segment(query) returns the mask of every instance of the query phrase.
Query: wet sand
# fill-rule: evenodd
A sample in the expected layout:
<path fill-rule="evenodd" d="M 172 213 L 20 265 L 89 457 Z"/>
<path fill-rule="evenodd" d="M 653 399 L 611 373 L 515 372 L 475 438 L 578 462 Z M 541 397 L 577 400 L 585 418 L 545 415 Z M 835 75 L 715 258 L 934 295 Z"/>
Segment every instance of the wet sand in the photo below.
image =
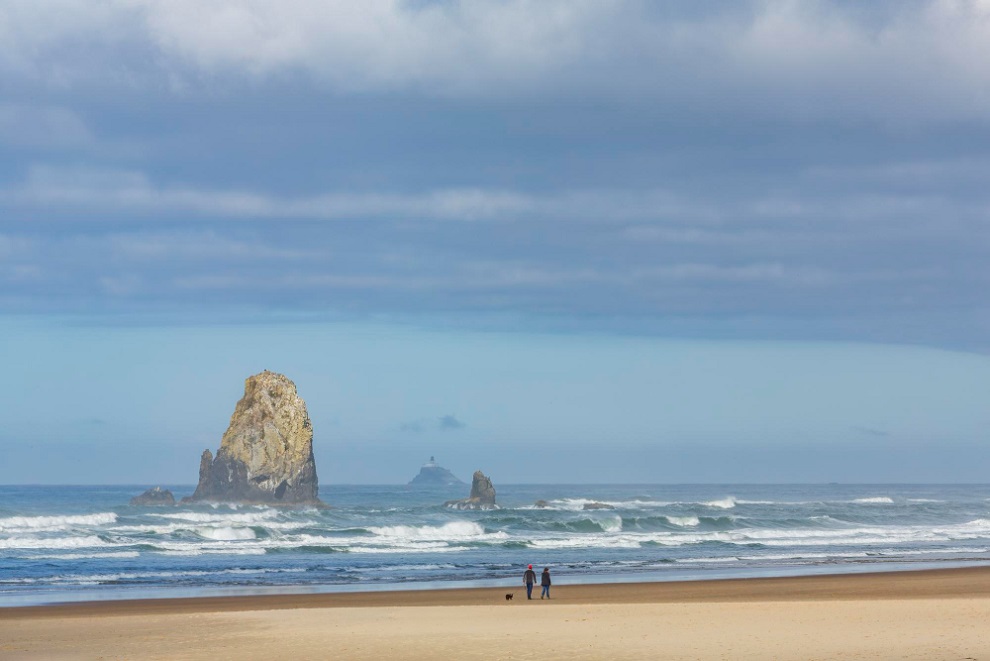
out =
<path fill-rule="evenodd" d="M 786 578 L 571 586 L 560 577 L 549 601 L 526 601 L 523 587 L 326 594 L 117 601 L 0 609 L 0 659 L 286 659 L 562 658 L 601 659 L 990 659 L 990 567 L 960 569 Z"/>

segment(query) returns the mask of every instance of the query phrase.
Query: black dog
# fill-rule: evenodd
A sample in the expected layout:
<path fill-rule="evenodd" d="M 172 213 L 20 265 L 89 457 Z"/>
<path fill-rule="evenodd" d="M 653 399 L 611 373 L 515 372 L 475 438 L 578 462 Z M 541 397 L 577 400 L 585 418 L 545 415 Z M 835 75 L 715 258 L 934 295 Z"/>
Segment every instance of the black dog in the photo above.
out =
<path fill-rule="evenodd" d="M 513 598 L 513 593 L 506 593 L 505 596 L 505 600 L 507 601 L 511 601 Z"/>

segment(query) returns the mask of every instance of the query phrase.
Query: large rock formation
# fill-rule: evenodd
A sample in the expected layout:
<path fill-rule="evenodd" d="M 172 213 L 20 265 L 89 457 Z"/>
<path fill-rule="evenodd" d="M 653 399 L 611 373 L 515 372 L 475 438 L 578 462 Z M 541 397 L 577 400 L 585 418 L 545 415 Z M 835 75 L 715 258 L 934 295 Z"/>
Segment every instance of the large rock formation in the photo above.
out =
<path fill-rule="evenodd" d="M 457 509 L 498 509 L 499 507 L 495 501 L 496 493 L 494 488 L 490 479 L 484 475 L 482 471 L 478 470 L 473 474 L 473 478 L 471 490 L 469 497 L 465 499 L 446 501 L 445 506 Z"/>
<path fill-rule="evenodd" d="M 175 506 L 175 500 L 171 491 L 158 486 L 147 490 L 141 494 L 132 498 L 129 504 L 132 506 L 150 506 L 154 507 L 159 506 Z"/>
<path fill-rule="evenodd" d="M 321 504 L 318 498 L 318 481 L 312 447 L 313 432 L 305 403 L 298 395 L 295 384 L 283 375 L 268 371 L 246 378 L 244 396 L 237 404 L 215 458 L 208 448 L 202 455 L 197 490 L 187 501 L 229 502 L 267 504 Z"/>
<path fill-rule="evenodd" d="M 413 478 L 408 485 L 417 486 L 438 486 L 461 485 L 465 483 L 456 477 L 447 469 L 439 466 L 431 455 L 430 461 L 423 465 L 418 475 Z"/>

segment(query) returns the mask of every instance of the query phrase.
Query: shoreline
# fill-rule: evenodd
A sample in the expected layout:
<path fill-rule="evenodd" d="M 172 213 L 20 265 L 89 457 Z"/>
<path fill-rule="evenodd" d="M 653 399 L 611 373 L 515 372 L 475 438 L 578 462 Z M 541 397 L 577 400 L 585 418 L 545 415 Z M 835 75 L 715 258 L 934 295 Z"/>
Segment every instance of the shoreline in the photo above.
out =
<path fill-rule="evenodd" d="M 990 594 L 990 566 L 767 577 L 749 577 L 670 581 L 595 583 L 556 583 L 552 589 L 555 603 L 583 604 L 705 603 L 814 601 L 984 598 Z M 514 601 L 525 595 L 524 586 L 507 584 L 500 587 L 414 589 L 368 591 L 152 598 L 59 602 L 50 604 L 0 607 L 0 621 L 44 617 L 97 617 L 101 616 L 344 608 L 485 606 L 499 603 L 507 593 L 514 593 Z"/>
<path fill-rule="evenodd" d="M 527 659 L 769 659 L 804 661 L 808 659 L 918 659 L 942 661 L 990 657 L 990 637 L 984 633 L 990 616 L 990 567 L 812 576 L 726 579 L 678 582 L 553 585 L 550 601 L 526 601 L 524 587 L 468 588 L 384 592 L 152 599 L 0 608 L 0 658 L 13 660 L 142 659 L 213 661 L 218 658 L 257 659 L 288 658 L 300 659 L 409 660 L 442 658 Z M 505 592 L 514 592 L 513 601 L 505 601 Z"/>

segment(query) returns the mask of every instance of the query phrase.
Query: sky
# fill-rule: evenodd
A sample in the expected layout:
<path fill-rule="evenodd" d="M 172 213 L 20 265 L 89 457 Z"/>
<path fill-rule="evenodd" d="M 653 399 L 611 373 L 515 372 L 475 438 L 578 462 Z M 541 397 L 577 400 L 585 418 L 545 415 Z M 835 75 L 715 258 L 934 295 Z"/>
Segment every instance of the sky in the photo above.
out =
<path fill-rule="evenodd" d="M 9 0 L 0 5 L 0 349 L 2 409 L 0 483 L 195 483 L 201 450 L 216 450 L 247 376 L 268 368 L 294 379 L 313 419 L 318 473 L 325 483 L 405 483 L 431 455 L 465 480 L 478 468 L 499 482 L 986 482 L 990 451 L 990 3 L 981 0 L 651 2 L 571 0 L 283 0 L 279 3 L 220 0 Z"/>

